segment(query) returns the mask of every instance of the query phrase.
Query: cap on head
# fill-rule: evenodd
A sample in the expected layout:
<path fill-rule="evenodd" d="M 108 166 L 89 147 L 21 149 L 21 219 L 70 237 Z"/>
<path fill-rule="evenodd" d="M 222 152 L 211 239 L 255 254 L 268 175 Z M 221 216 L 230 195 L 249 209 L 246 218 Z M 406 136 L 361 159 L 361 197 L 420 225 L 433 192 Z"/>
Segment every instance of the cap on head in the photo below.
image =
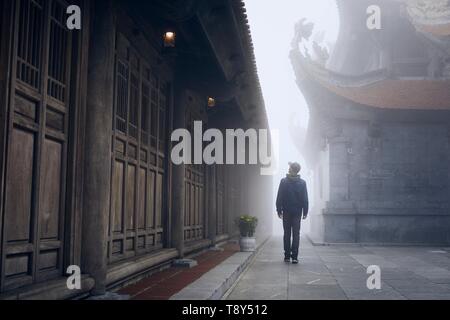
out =
<path fill-rule="evenodd" d="M 290 162 L 289 165 L 290 169 L 289 171 L 294 174 L 298 174 L 301 170 L 301 165 L 296 162 Z"/>

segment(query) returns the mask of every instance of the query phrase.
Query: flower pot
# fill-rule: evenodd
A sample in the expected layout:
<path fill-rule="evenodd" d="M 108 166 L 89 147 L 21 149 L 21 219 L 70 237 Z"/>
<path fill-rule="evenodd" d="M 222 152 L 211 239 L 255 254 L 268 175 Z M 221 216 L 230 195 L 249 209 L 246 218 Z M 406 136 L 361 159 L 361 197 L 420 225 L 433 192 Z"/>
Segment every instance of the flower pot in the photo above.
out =
<path fill-rule="evenodd" d="M 254 252 L 256 249 L 256 238 L 254 237 L 241 237 L 239 242 L 240 246 L 241 252 Z"/>

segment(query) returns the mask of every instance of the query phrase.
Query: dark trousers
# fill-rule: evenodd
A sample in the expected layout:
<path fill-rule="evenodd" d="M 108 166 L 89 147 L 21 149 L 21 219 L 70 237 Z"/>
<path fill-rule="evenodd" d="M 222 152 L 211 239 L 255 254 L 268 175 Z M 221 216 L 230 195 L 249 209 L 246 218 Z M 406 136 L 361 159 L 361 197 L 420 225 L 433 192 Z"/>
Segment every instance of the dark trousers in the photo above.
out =
<path fill-rule="evenodd" d="M 300 240 L 301 215 L 297 213 L 283 213 L 284 242 L 285 259 L 286 258 L 298 259 L 298 255 Z M 291 240 L 291 234 L 292 236 L 292 243 Z"/>

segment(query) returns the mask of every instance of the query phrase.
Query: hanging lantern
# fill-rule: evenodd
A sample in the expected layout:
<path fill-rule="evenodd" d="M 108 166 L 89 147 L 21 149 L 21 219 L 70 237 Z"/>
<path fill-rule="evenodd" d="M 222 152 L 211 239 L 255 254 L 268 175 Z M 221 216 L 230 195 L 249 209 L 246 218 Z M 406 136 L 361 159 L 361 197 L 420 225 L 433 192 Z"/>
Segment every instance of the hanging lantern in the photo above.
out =
<path fill-rule="evenodd" d="M 164 47 L 168 48 L 172 48 L 175 47 L 176 37 L 176 36 L 175 32 L 170 31 L 166 31 L 164 35 Z"/>
<path fill-rule="evenodd" d="M 210 97 L 208 99 L 208 107 L 211 108 L 215 107 L 216 105 L 216 100 L 214 98 Z"/>

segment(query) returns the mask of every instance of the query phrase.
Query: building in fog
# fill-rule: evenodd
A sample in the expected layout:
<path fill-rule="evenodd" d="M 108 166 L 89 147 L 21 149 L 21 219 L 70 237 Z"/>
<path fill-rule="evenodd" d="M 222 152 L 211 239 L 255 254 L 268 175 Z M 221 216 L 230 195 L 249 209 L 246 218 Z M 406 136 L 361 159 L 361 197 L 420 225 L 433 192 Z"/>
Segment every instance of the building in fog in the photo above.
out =
<path fill-rule="evenodd" d="M 310 114 L 310 123 L 301 149 L 314 173 L 313 193 L 312 239 L 319 243 L 357 242 L 362 243 L 381 243 L 450 244 L 450 6 L 449 1 L 337 0 L 340 19 L 340 34 L 331 51 L 319 43 L 313 44 L 313 51 L 301 50 L 309 40 L 311 25 L 299 23 L 291 57 L 299 87 L 308 103 Z M 367 25 L 369 5 L 378 5 L 381 10 L 381 29 L 370 30 Z"/>
<path fill-rule="evenodd" d="M 271 179 L 260 176 L 259 166 L 193 165 L 173 165 L 170 160 L 171 132 L 178 128 L 192 129 L 194 120 L 202 120 L 205 128 L 267 128 L 267 120 L 255 65 L 252 43 L 243 2 L 238 0 L 189 1 L 173 0 L 131 1 L 109 0 L 73 0 L 82 10 L 82 29 L 70 31 L 66 28 L 66 0 L 9 0 L 1 2 L 0 53 L 0 298 L 67 298 L 92 293 L 100 293 L 169 263 L 174 259 L 208 247 L 236 235 L 233 219 L 243 213 L 260 217 L 259 234 L 267 236 L 271 231 Z M 67 291 L 65 273 L 69 265 L 79 265 L 83 274 L 82 290 Z"/>

